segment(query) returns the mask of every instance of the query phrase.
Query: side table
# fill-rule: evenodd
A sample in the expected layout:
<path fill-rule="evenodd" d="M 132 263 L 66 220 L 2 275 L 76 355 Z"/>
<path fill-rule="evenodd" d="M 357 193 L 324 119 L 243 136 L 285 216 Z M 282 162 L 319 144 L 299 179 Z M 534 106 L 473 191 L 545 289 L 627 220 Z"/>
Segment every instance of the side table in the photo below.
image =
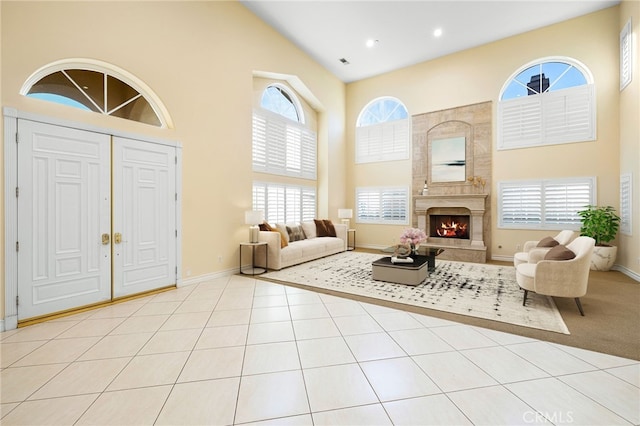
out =
<path fill-rule="evenodd" d="M 354 229 L 348 229 L 347 232 L 347 251 L 350 251 L 355 250 L 356 246 L 356 230 Z M 352 239 L 353 243 L 351 245 L 350 242 L 350 235 L 352 235 Z"/>
<path fill-rule="evenodd" d="M 240 271 L 241 274 L 256 275 L 264 273 L 267 271 L 268 259 L 268 244 L 265 242 L 259 242 L 255 243 L 247 242 L 241 242 L 240 245 L 240 253 L 239 257 Z M 252 259 L 250 268 L 246 268 L 243 270 L 242 262 L 243 258 L 242 255 L 243 247 L 251 247 L 251 255 Z M 256 247 L 264 247 L 265 257 L 265 267 L 256 267 Z"/>

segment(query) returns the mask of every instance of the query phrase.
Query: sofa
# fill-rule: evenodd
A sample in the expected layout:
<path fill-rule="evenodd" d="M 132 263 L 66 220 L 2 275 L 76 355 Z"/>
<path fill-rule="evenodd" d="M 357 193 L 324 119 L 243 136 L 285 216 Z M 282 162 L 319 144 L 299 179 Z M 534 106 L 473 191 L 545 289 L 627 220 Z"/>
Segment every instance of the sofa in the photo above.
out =
<path fill-rule="evenodd" d="M 267 243 L 268 257 L 267 269 L 277 270 L 323 257 L 346 251 L 347 247 L 347 226 L 343 224 L 334 224 L 327 220 L 316 220 L 303 222 L 299 224 L 276 224 L 274 228 L 266 223 L 260 226 L 258 241 Z M 256 250 L 256 265 L 265 265 L 263 250 Z M 333 230 L 327 228 L 330 224 Z"/>

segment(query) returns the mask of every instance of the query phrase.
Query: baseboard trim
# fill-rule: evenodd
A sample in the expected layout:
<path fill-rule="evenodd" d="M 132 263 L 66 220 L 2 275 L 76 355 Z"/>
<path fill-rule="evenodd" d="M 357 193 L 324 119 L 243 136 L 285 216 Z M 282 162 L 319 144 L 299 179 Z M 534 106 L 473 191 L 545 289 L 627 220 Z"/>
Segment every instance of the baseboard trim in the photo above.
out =
<path fill-rule="evenodd" d="M 638 282 L 640 282 L 640 274 L 637 273 L 631 270 L 626 267 L 616 264 L 612 267 L 612 270 L 618 271 L 631 278 Z"/>
<path fill-rule="evenodd" d="M 197 284 L 202 282 L 226 277 L 238 274 L 239 272 L 239 268 L 233 268 L 225 270 L 192 277 L 187 278 L 182 280 L 178 287 L 182 287 L 190 285 Z"/>
<path fill-rule="evenodd" d="M 494 254 L 491 258 L 492 261 L 496 261 L 513 262 L 513 256 L 495 255 Z"/>

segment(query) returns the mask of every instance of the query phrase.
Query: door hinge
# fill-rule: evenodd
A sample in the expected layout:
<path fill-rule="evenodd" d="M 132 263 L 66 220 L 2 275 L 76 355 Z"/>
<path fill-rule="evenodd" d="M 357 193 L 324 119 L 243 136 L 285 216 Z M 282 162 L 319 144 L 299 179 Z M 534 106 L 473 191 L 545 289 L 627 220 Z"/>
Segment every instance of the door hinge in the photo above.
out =
<path fill-rule="evenodd" d="M 15 142 L 18 143 L 19 143 L 19 134 L 20 133 L 16 132 L 15 137 Z"/>
<path fill-rule="evenodd" d="M 19 242 L 16 242 L 16 252 L 19 252 Z"/>
<path fill-rule="evenodd" d="M 177 164 L 177 156 L 174 156 L 175 164 Z"/>
<path fill-rule="evenodd" d="M 19 196 L 19 187 L 16 187 L 16 192 L 15 190 L 16 196 L 17 199 Z"/>
<path fill-rule="evenodd" d="M 176 228 L 175 233 L 175 237 L 177 238 L 178 237 L 178 233 Z"/>
<path fill-rule="evenodd" d="M 19 306 L 19 296 L 16 296 L 16 306 Z"/>
<path fill-rule="evenodd" d="M 178 199 L 178 195 L 179 194 L 175 193 L 175 201 L 179 200 Z"/>

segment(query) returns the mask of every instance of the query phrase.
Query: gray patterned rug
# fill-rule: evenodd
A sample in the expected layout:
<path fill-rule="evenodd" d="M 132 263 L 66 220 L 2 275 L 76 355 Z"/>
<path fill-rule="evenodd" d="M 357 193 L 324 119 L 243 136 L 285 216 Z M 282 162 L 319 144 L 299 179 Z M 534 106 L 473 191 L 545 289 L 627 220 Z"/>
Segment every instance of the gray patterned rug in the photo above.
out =
<path fill-rule="evenodd" d="M 377 254 L 356 252 L 345 252 L 310 262 L 263 274 L 260 278 L 286 283 L 293 283 L 432 309 L 498 321 L 566 334 L 570 334 L 551 297 L 530 293 L 526 306 L 522 306 L 523 293 L 517 284 L 513 267 L 483 264 L 436 260 L 436 270 L 422 283 L 416 287 L 373 280 L 371 276 L 371 263 L 382 256 Z"/>

